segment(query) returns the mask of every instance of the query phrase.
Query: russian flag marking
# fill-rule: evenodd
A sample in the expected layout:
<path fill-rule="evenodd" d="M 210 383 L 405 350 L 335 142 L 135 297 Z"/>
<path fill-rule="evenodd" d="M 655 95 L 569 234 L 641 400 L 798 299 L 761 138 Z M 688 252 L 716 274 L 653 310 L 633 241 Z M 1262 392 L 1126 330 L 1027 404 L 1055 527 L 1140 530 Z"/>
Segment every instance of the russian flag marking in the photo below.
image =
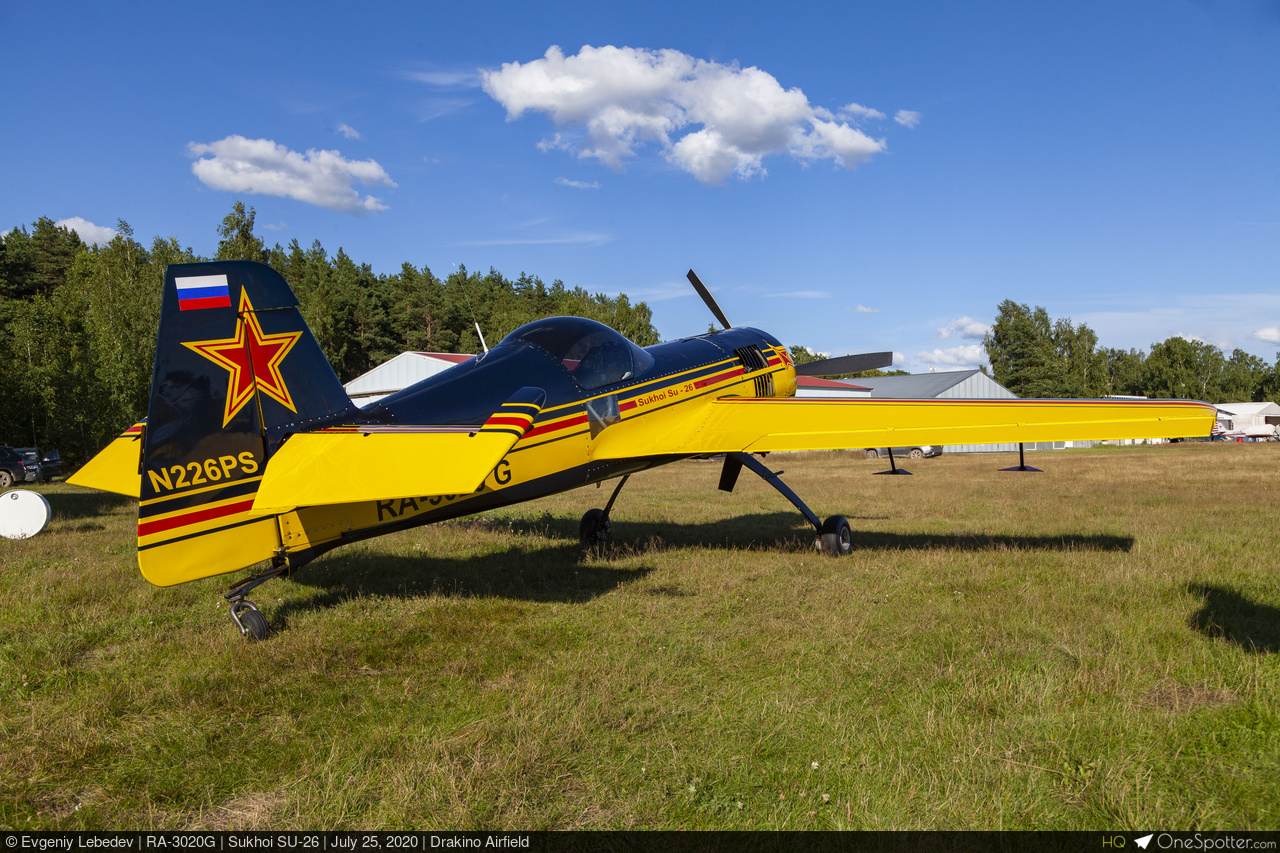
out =
<path fill-rule="evenodd" d="M 175 278 L 180 310 L 188 310 L 231 306 L 228 280 L 225 274 L 190 277 L 179 277 Z"/>

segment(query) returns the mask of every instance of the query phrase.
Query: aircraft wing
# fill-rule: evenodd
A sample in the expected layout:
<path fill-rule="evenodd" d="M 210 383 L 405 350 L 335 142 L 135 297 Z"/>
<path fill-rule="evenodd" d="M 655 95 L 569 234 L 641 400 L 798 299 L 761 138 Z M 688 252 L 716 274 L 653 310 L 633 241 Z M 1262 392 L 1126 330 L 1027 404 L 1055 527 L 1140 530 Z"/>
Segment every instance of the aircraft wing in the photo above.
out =
<path fill-rule="evenodd" d="M 461 495 L 475 492 L 515 443 L 525 434 L 546 398 L 541 389 L 523 387 L 481 426 L 349 426 L 291 435 L 272 456 L 255 497 L 251 513 L 262 514 L 283 512 L 295 507 L 442 495 Z"/>
<path fill-rule="evenodd" d="M 911 445 L 975 444 L 1047 441 L 1170 438 L 1208 435 L 1215 420 L 1215 409 L 1207 403 L 1181 400 L 1159 401 L 995 399 L 944 399 L 910 400 L 882 399 L 741 398 L 725 397 L 701 407 L 674 406 L 636 418 L 629 418 L 601 434 L 592 454 L 595 459 L 647 455 L 816 450 Z"/>
<path fill-rule="evenodd" d="M 69 484 L 140 498 L 141 489 L 140 455 L 145 419 L 130 427 L 67 479 Z"/>

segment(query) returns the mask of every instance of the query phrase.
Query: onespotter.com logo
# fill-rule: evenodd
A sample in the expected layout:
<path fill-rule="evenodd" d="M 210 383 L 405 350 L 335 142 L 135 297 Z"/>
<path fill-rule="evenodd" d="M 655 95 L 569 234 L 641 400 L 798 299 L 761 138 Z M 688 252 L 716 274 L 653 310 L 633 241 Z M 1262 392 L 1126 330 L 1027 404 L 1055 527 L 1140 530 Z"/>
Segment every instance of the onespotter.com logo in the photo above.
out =
<path fill-rule="evenodd" d="M 1141 850 L 1147 850 L 1150 846 L 1153 850 L 1170 851 L 1190 850 L 1197 851 L 1230 850 L 1276 850 L 1276 842 L 1272 840 L 1257 841 L 1253 839 L 1226 835 L 1213 835 L 1207 836 L 1201 833 L 1188 834 L 1151 833 L 1140 836 L 1130 837 L 1122 834 L 1103 836 L 1103 847 L 1114 849 L 1124 848 L 1130 840 Z"/>

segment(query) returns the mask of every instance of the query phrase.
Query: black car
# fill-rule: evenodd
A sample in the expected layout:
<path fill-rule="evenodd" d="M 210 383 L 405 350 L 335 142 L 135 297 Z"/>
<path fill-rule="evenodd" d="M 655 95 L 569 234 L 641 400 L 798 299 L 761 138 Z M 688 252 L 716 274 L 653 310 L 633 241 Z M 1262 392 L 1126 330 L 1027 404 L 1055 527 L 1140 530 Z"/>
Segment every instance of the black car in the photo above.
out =
<path fill-rule="evenodd" d="M 0 491 L 16 484 L 38 482 L 40 478 L 40 462 L 27 462 L 20 453 L 13 448 L 0 446 Z"/>
<path fill-rule="evenodd" d="M 37 448 L 17 448 L 17 452 L 21 455 L 25 462 L 38 464 L 40 473 L 39 482 L 52 482 L 53 478 L 63 476 L 63 471 L 59 450 L 41 451 Z"/>

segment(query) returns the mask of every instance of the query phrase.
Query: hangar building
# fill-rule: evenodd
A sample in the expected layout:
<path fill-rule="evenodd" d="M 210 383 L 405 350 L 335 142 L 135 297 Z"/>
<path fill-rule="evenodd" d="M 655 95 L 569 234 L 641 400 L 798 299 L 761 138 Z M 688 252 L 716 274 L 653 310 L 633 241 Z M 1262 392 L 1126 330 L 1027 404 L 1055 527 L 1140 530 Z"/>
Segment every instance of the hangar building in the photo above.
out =
<path fill-rule="evenodd" d="M 1277 435 L 1277 425 L 1280 425 L 1280 406 L 1273 402 L 1249 402 L 1216 404 L 1218 424 L 1221 430 L 1220 434 L 1227 436 L 1260 439 L 1275 439 Z"/>
<path fill-rule="evenodd" d="M 868 377 L 839 381 L 870 387 L 870 398 L 893 399 L 944 399 L 949 398 L 1016 399 L 1017 396 L 983 372 L 976 370 L 936 372 L 920 374 Z M 970 452 L 1017 452 L 1017 443 L 995 444 L 945 445 L 943 453 Z M 1054 449 L 1072 445 L 1062 442 L 1027 443 L 1026 449 Z"/>
<path fill-rule="evenodd" d="M 472 358 L 473 355 L 409 351 L 396 356 L 345 384 L 344 388 L 357 406 L 363 407 L 413 384 Z"/>

